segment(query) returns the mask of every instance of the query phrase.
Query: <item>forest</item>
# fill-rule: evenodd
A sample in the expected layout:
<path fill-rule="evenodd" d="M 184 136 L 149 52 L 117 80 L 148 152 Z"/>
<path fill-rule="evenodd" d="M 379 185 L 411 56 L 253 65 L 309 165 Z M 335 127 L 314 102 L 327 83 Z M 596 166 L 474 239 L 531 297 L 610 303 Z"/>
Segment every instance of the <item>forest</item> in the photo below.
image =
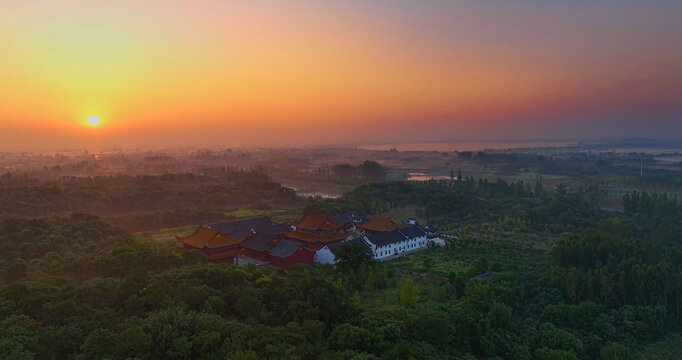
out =
<path fill-rule="evenodd" d="M 141 175 L 137 176 L 122 175 L 83 177 L 65 176 L 53 181 L 41 181 L 27 175 L 10 173 L 0 174 L 0 219 L 11 217 L 34 217 L 54 215 L 67 215 L 71 212 L 81 212 L 104 216 L 117 216 L 131 214 L 162 212 L 171 212 L 175 210 L 206 209 L 247 207 L 257 204 L 268 206 L 295 206 L 301 202 L 293 190 L 282 186 L 261 172 L 240 170 L 227 167 L 206 167 L 201 170 L 201 175 L 186 174 Z M 147 226 L 160 225 L 154 223 Z"/>
<path fill-rule="evenodd" d="M 488 167 L 496 167 L 502 170 L 514 173 L 521 169 L 522 172 L 531 170 L 535 173 L 549 175 L 561 175 L 594 183 L 608 183 L 613 185 L 648 189 L 663 192 L 679 192 L 682 187 L 682 179 L 679 175 L 679 171 L 682 167 L 682 163 L 665 162 L 660 160 L 678 155 L 677 153 L 652 155 L 645 153 L 621 153 L 598 151 L 566 152 L 557 156 L 515 151 L 501 153 L 480 151 L 478 152 L 465 151 L 457 153 L 458 160 Z"/>
<path fill-rule="evenodd" d="M 92 215 L 77 213 L 58 217 L 10 218 L 0 221 L 0 280 L 0 358 L 7 359 L 549 359 L 668 359 L 679 350 L 682 319 L 682 256 L 680 252 L 681 204 L 663 195 L 632 192 L 623 198 L 625 213 L 607 212 L 597 208 L 603 192 L 596 184 L 572 192 L 561 186 L 552 191 L 520 183 L 462 178 L 455 181 L 383 182 L 364 185 L 336 199 L 308 199 L 304 211 L 331 214 L 351 211 L 365 216 L 416 205 L 419 217 L 453 235 L 444 247 L 436 247 L 389 262 L 374 262 L 363 247 L 344 245 L 338 250 L 336 267 L 298 265 L 286 273 L 265 267 L 210 264 L 200 252 L 182 251 L 157 243 L 133 240 L 129 234 Z"/>

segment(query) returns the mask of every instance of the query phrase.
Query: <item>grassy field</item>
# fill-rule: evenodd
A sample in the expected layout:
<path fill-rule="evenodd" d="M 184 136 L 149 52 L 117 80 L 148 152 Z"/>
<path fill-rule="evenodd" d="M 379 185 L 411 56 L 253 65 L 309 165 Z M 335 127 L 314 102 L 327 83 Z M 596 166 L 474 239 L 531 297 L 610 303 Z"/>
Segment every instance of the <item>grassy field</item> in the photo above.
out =
<path fill-rule="evenodd" d="M 133 238 L 138 241 L 145 242 L 150 242 L 167 245 L 172 248 L 178 244 L 175 236 L 186 236 L 192 233 L 198 227 L 195 225 L 189 225 L 187 226 L 166 228 L 155 230 L 134 233 Z"/>

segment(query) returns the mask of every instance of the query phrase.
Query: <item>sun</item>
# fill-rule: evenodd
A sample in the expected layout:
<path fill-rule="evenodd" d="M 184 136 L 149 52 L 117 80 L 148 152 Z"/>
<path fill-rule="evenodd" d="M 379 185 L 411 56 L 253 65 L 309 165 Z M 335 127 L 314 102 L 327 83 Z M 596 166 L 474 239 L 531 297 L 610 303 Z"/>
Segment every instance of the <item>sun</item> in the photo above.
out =
<path fill-rule="evenodd" d="M 90 126 L 98 126 L 100 123 L 100 119 L 96 116 L 92 115 L 87 118 L 87 124 Z"/>

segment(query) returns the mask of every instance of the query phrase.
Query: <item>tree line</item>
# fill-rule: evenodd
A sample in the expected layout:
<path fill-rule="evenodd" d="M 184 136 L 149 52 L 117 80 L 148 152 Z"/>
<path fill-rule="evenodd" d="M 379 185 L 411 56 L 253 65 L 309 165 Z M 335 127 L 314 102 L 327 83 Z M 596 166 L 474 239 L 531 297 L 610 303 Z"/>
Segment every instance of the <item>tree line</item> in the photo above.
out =
<path fill-rule="evenodd" d="M 4 182 L 0 182 L 0 219 L 11 217 L 34 217 L 67 214 L 71 212 L 85 212 L 102 216 L 118 215 L 130 213 L 170 211 L 176 209 L 234 207 L 266 202 L 279 206 L 288 206 L 297 204 L 300 200 L 293 189 L 285 188 L 262 173 L 229 169 L 224 168 L 208 168 L 205 175 L 179 174 L 132 176 L 124 175 L 85 177 L 65 177 L 57 181 L 50 181 L 29 185 L 16 184 L 13 180 L 15 176 L 6 176 Z"/>

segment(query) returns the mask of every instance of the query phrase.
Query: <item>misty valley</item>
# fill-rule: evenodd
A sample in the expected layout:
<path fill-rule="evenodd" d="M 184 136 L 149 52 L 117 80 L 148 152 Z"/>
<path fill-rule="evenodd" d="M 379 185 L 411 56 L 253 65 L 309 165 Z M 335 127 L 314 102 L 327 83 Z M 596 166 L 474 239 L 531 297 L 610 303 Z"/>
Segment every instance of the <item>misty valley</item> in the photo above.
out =
<path fill-rule="evenodd" d="M 324 0 L 184 1 L 0 0 L 0 360 L 682 360 L 682 1 L 545 0 L 369 1 Z"/>
<path fill-rule="evenodd" d="M 671 359 L 682 352 L 682 178 L 676 152 L 620 152 L 565 146 L 524 149 L 465 151 L 417 151 L 342 149 L 164 150 L 54 153 L 3 153 L 0 157 L 0 246 L 0 358 L 12 359 Z"/>

